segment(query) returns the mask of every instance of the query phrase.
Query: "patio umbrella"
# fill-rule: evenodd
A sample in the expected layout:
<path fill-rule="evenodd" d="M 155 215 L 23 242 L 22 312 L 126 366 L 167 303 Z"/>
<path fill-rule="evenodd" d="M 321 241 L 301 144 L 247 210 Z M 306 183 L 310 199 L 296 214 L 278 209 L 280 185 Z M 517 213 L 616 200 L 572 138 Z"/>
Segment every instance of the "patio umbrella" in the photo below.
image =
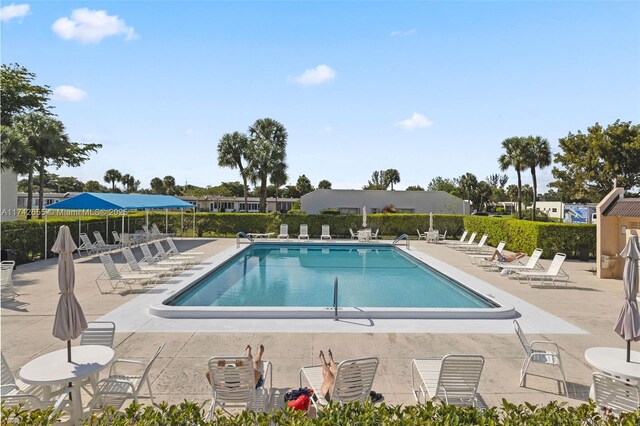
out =
<path fill-rule="evenodd" d="M 53 335 L 59 339 L 67 341 L 67 349 L 68 361 L 71 362 L 71 340 L 77 338 L 87 326 L 86 320 L 82 310 L 74 294 L 75 276 L 73 257 L 72 252 L 78 248 L 72 238 L 68 226 L 61 226 L 57 238 L 51 251 L 59 253 L 58 268 L 58 276 L 60 292 L 60 296 L 57 307 L 53 328 Z"/>
<path fill-rule="evenodd" d="M 429 231 L 433 231 L 433 214 L 434 213 L 430 212 L 429 223 Z"/>
<path fill-rule="evenodd" d="M 363 222 L 362 227 L 365 228 L 366 228 L 367 224 L 367 215 L 366 208 L 364 205 L 362 209 L 363 213 Z"/>
<path fill-rule="evenodd" d="M 620 255 L 626 258 L 623 273 L 623 284 L 625 296 L 624 303 L 616 323 L 614 327 L 614 331 L 627 341 L 627 362 L 630 362 L 630 342 L 640 340 L 640 314 L 638 308 L 637 298 L 639 283 L 639 277 L 638 264 L 640 257 L 640 249 L 637 236 L 633 235 L 627 242 L 627 244 Z"/>

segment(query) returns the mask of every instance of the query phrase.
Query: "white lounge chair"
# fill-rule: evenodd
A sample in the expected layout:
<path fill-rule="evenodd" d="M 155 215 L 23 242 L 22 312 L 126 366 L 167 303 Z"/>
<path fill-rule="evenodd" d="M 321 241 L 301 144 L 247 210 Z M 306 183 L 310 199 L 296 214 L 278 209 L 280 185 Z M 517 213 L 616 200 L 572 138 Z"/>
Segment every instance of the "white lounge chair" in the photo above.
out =
<path fill-rule="evenodd" d="M 355 401 L 359 401 L 363 402 L 370 397 L 371 390 L 379 362 L 378 357 L 366 357 L 368 358 L 352 359 L 343 361 L 338 364 L 333 390 L 330 396 L 330 400 L 340 403 L 346 403 Z M 317 401 L 312 400 L 313 405 L 322 406 L 327 404 L 325 396 L 321 394 L 321 386 L 323 382 L 322 371 L 322 365 L 317 365 L 300 368 L 300 378 L 301 388 L 305 380 L 314 391 Z"/>
<path fill-rule="evenodd" d="M 141 243 L 140 248 L 144 256 L 141 262 L 151 266 L 166 266 L 171 267 L 175 269 L 180 269 L 184 270 L 191 264 L 186 261 L 178 259 L 166 260 L 162 260 L 157 256 L 152 255 L 150 249 L 146 243 Z"/>
<path fill-rule="evenodd" d="M 322 232 L 320 238 L 321 240 L 326 239 L 332 239 L 331 235 L 330 234 L 330 226 L 328 225 L 322 225 Z"/>
<path fill-rule="evenodd" d="M 536 269 L 543 269 L 539 262 L 543 250 L 537 247 L 533 252 L 527 263 L 523 264 L 519 262 L 496 262 L 490 265 L 484 265 L 498 269 L 507 269 L 511 271 L 532 271 Z"/>
<path fill-rule="evenodd" d="M 308 225 L 304 224 L 301 224 L 300 226 L 300 230 L 299 234 L 298 239 L 305 239 L 309 240 Z"/>
<path fill-rule="evenodd" d="M 152 233 L 159 236 L 159 238 L 164 238 L 171 237 L 175 236 L 175 233 L 170 233 L 164 232 L 166 233 L 161 232 L 158 227 L 154 222 L 152 225 Z"/>
<path fill-rule="evenodd" d="M 209 359 L 208 368 L 213 397 L 210 409 L 207 416 L 208 421 L 212 419 L 218 406 L 224 409 L 233 406 L 241 406 L 247 409 L 258 411 L 264 411 L 270 403 L 270 394 L 272 386 L 272 367 L 270 362 L 262 361 L 261 371 L 264 382 L 261 387 L 256 387 L 253 363 L 251 357 L 217 356 Z M 242 365 L 237 365 L 238 361 L 242 361 Z"/>
<path fill-rule="evenodd" d="M 487 252 L 486 242 L 488 238 L 488 234 L 483 234 L 483 235 L 477 245 L 463 245 L 455 247 L 457 250 L 462 251 L 466 253 L 470 253 L 483 254 Z"/>
<path fill-rule="evenodd" d="M 469 259 L 471 263 L 480 266 L 490 263 L 494 263 L 487 259 L 487 255 L 492 256 L 490 252 L 486 253 L 480 254 L 468 254 Z M 506 241 L 500 241 L 500 242 L 495 249 L 494 252 L 496 251 L 501 254 L 504 249 L 506 245 Z"/>
<path fill-rule="evenodd" d="M 194 256 L 198 257 L 204 255 L 205 253 L 206 252 L 190 251 L 189 251 L 185 253 L 181 253 L 176 246 L 175 242 L 174 242 L 172 237 L 168 237 L 167 236 L 166 241 L 169 246 L 169 250 L 167 252 L 170 256 L 173 255 L 183 255 Z"/>
<path fill-rule="evenodd" d="M 108 377 L 99 381 L 97 385 L 97 390 L 91 402 L 90 409 L 102 409 L 107 406 L 111 406 L 119 409 L 127 399 L 132 399 L 136 404 L 140 398 L 150 398 L 152 405 L 154 402 L 149 377 L 149 371 L 165 345 L 163 342 L 159 347 L 151 359 L 147 362 L 138 360 L 118 359 L 112 362 Z M 141 371 L 139 374 L 118 374 L 117 367 L 123 364 L 134 365 Z M 148 386 L 149 395 L 144 395 L 141 393 L 145 384 Z"/>
<path fill-rule="evenodd" d="M 466 244 L 466 241 L 465 241 L 467 234 L 468 236 L 468 232 L 469 231 L 465 230 L 459 240 L 455 240 L 445 241 L 444 243 L 447 245 L 456 246 L 454 245 L 461 244 Z"/>
<path fill-rule="evenodd" d="M 98 247 L 96 243 L 92 243 L 89 237 L 86 233 L 80 233 L 80 239 L 81 243 L 77 249 L 78 253 L 81 254 L 81 251 L 84 251 L 86 255 L 92 255 L 101 251 Z"/>
<path fill-rule="evenodd" d="M 278 236 L 278 239 L 284 239 L 288 240 L 289 238 L 288 228 L 288 224 L 281 224 L 280 227 L 280 232 Z"/>
<path fill-rule="evenodd" d="M 53 406 L 52 415 L 56 414 L 62 410 L 69 402 L 67 398 L 70 388 L 63 388 L 55 393 L 55 399 L 52 399 L 54 396 L 51 391 L 50 387 L 28 385 L 18 378 L 20 373 L 14 374 L 9 367 L 3 354 L 0 352 L 1 362 L 1 368 L 0 375 L 1 379 L 0 392 L 0 398 L 5 405 L 12 406 L 23 404 L 23 408 L 28 409 L 44 409 Z M 44 420 L 42 423 L 38 422 L 38 424 L 45 424 Z"/>
<path fill-rule="evenodd" d="M 2 300 L 15 300 L 16 293 L 14 288 L 12 276 L 15 263 L 14 261 L 2 261 L 0 268 L 0 296 Z"/>
<path fill-rule="evenodd" d="M 196 256 L 182 255 L 169 255 L 164 249 L 160 241 L 156 240 L 152 242 L 157 250 L 156 257 L 161 260 L 175 260 L 182 261 L 189 264 L 196 264 Z"/>
<path fill-rule="evenodd" d="M 173 266 L 150 265 L 146 263 L 138 263 L 129 247 L 124 247 L 122 251 L 128 266 L 131 272 L 139 273 L 156 274 L 159 276 L 164 276 L 173 274 L 178 268 Z"/>
<path fill-rule="evenodd" d="M 349 228 L 350 233 L 352 241 L 354 239 L 356 239 L 357 241 L 358 237 L 357 233 L 353 233 L 355 232 L 351 229 L 353 228 Z"/>
<path fill-rule="evenodd" d="M 594 398 L 598 406 L 609 409 L 615 414 L 619 416 L 622 412 L 635 412 L 640 406 L 640 387 L 637 383 L 633 383 L 605 374 L 598 372 L 594 372 L 592 376 L 593 382 Z"/>
<path fill-rule="evenodd" d="M 93 234 L 96 241 L 95 245 L 98 250 L 103 251 L 109 251 L 117 248 L 120 246 L 117 244 L 107 244 L 99 231 L 94 231 Z"/>
<path fill-rule="evenodd" d="M 412 388 L 414 396 L 417 402 L 437 399 L 446 403 L 459 406 L 463 405 L 480 407 L 477 391 L 484 364 L 484 358 L 479 355 L 449 354 L 440 359 L 414 359 L 411 363 Z"/>
<path fill-rule="evenodd" d="M 118 271 L 109 253 L 104 253 L 99 255 L 106 272 L 103 272 L 97 277 L 95 281 L 101 293 L 105 293 L 100 286 L 99 282 L 104 281 L 108 282 L 112 289 L 112 290 L 116 290 L 119 284 L 121 283 L 128 286 L 130 290 L 132 290 L 131 283 L 144 285 L 158 281 L 158 275 L 145 273 L 141 274 L 138 273 L 122 274 Z"/>
<path fill-rule="evenodd" d="M 569 275 L 561 268 L 566 258 L 566 254 L 562 253 L 556 253 L 547 271 L 516 271 L 518 280 L 520 281 L 526 279 L 530 286 L 542 285 L 546 282 L 550 282 L 555 286 L 556 281 L 565 281 L 565 287 L 568 283 Z"/>
<path fill-rule="evenodd" d="M 520 386 L 526 386 L 526 375 L 528 370 L 532 363 L 539 364 L 548 365 L 559 368 L 562 376 L 562 381 L 564 388 L 565 396 L 567 393 L 567 388 L 565 376 L 562 365 L 559 348 L 555 342 L 539 340 L 529 342 L 526 337 L 517 320 L 513 321 L 515 331 L 520 342 L 525 352 L 526 356 L 521 368 L 520 377 Z"/>

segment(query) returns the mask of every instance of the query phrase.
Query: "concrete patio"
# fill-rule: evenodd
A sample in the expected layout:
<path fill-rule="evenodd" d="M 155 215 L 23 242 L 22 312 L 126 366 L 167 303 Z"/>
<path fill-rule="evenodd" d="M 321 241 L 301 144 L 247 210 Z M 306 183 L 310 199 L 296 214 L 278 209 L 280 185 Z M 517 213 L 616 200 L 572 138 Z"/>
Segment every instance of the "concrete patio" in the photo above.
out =
<path fill-rule="evenodd" d="M 297 332 L 255 332 L 250 323 L 244 323 L 244 332 L 175 331 L 182 320 L 177 320 L 173 331 L 137 332 L 116 332 L 115 347 L 116 357 L 147 360 L 163 341 L 167 344 L 151 371 L 152 387 L 156 399 L 175 403 L 187 399 L 201 402 L 210 398 L 210 389 L 204 375 L 208 358 L 217 355 L 241 355 L 246 344 L 266 346 L 265 359 L 272 362 L 274 388 L 285 389 L 298 386 L 298 371 L 301 366 L 317 364 L 319 351 L 331 348 L 337 359 L 376 355 L 381 361 L 373 390 L 383 394 L 387 404 L 411 404 L 415 403 L 411 390 L 410 362 L 413 358 L 442 356 L 449 353 L 475 353 L 485 356 L 485 365 L 479 391 L 487 405 L 499 405 L 503 397 L 514 403 L 527 401 L 538 405 L 559 399 L 575 406 L 587 400 L 592 370 L 583 357 L 585 348 L 596 346 L 624 347 L 625 343 L 612 330 L 622 304 L 623 292 L 621 280 L 602 280 L 595 278 L 595 262 L 567 261 L 564 268 L 571 277 L 567 287 L 534 288 L 470 264 L 466 255 L 436 244 L 412 241 L 411 249 L 432 256 L 483 280 L 584 330 L 588 334 L 530 334 L 530 339 L 548 339 L 557 342 L 560 347 L 570 395 L 559 395 L 558 372 L 554 369 L 534 366 L 527 382 L 527 387 L 519 387 L 519 370 L 525 355 L 515 333 L 464 333 L 465 327 L 450 328 L 445 332 L 415 333 L 416 321 L 441 321 L 437 320 L 406 320 L 413 332 L 377 332 L 375 325 L 360 333 L 317 333 L 301 329 Z M 40 355 L 66 346 L 51 334 L 58 295 L 56 258 L 19 266 L 13 275 L 19 302 L 3 302 L 1 313 L 2 351 L 13 370 Z M 99 319 L 139 294 L 100 294 L 93 280 L 103 269 L 98 257 L 76 259 L 76 294 L 88 320 Z M 235 239 L 177 239 L 178 248 L 182 251 L 192 249 L 206 253 L 203 259 L 235 246 Z M 114 260 L 123 264 L 122 255 L 116 254 Z M 542 264 L 548 267 L 549 259 Z"/>

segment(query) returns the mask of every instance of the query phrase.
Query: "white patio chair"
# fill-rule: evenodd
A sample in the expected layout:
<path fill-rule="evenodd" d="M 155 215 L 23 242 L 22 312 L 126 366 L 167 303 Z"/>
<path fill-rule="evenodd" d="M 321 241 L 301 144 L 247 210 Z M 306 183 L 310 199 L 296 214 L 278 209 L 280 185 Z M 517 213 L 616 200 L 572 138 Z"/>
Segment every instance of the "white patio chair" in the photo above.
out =
<path fill-rule="evenodd" d="M 456 250 L 460 251 L 464 251 L 468 249 L 469 248 L 476 247 L 478 243 L 476 243 L 475 239 L 478 233 L 474 232 L 470 235 L 470 236 L 467 242 L 465 243 L 455 245 L 451 246 Z"/>
<path fill-rule="evenodd" d="M 320 237 L 321 241 L 323 239 L 332 239 L 331 235 L 330 234 L 330 225 L 322 225 L 322 232 Z"/>
<path fill-rule="evenodd" d="M 119 284 L 121 283 L 128 286 L 130 290 L 132 290 L 131 283 L 143 285 L 156 282 L 159 278 L 158 275 L 145 273 L 141 273 L 121 274 L 117 269 L 109 253 L 104 253 L 99 255 L 105 270 L 95 280 L 97 286 L 102 294 L 105 294 L 99 283 L 102 281 L 107 281 L 113 290 L 117 290 Z"/>
<path fill-rule="evenodd" d="M 164 249 L 160 241 L 156 239 L 153 243 L 155 247 L 157 252 L 155 257 L 161 260 L 173 260 L 182 261 L 188 264 L 196 264 L 196 256 L 182 255 L 169 255 Z"/>
<path fill-rule="evenodd" d="M 593 382 L 594 397 L 598 406 L 610 409 L 614 414 L 619 415 L 624 412 L 635 412 L 640 406 L 640 387 L 637 383 L 633 383 L 605 374 L 598 372 L 594 372 L 592 376 Z"/>
<path fill-rule="evenodd" d="M 516 271 L 518 280 L 520 281 L 526 279 L 530 286 L 536 286 L 538 285 L 543 286 L 545 282 L 550 282 L 555 286 L 556 281 L 564 281 L 566 286 L 569 280 L 569 275 L 561 268 L 566 258 L 566 254 L 562 253 L 556 253 L 547 271 Z"/>
<path fill-rule="evenodd" d="M 446 231 L 442 234 L 438 234 L 438 235 L 436 239 L 436 243 L 442 242 L 446 241 L 447 230 L 444 230 Z"/>
<path fill-rule="evenodd" d="M 123 246 L 120 236 L 117 231 L 113 230 L 112 233 L 114 244 L 121 247 L 122 246 Z"/>
<path fill-rule="evenodd" d="M 445 241 L 444 243 L 449 246 L 454 246 L 458 244 L 466 244 L 466 241 L 465 241 L 467 234 L 468 236 L 468 232 L 469 231 L 465 230 L 459 240 L 455 240 Z"/>
<path fill-rule="evenodd" d="M 377 228 L 375 232 L 371 234 L 370 239 L 375 240 L 376 240 L 380 237 L 378 236 L 379 234 L 379 228 Z"/>
<path fill-rule="evenodd" d="M 152 225 L 152 232 L 155 234 L 160 236 L 160 238 L 164 238 L 171 237 L 175 236 L 175 233 L 164 233 L 159 230 L 158 226 L 154 223 Z"/>
<path fill-rule="evenodd" d="M 96 243 L 92 243 L 89 237 L 86 233 L 80 233 L 80 238 L 81 244 L 78 246 L 77 251 L 81 255 L 81 251 L 85 251 L 85 255 L 91 255 L 100 252 L 100 251 L 97 247 Z"/>
<path fill-rule="evenodd" d="M 490 250 L 489 252 L 478 254 L 474 253 L 468 254 L 469 259 L 471 263 L 482 267 L 485 263 L 492 263 L 491 261 L 487 260 L 487 256 L 491 256 Z M 496 251 L 501 254 L 504 249 L 506 245 L 506 241 L 500 241 L 500 242 L 495 249 L 494 252 Z"/>
<path fill-rule="evenodd" d="M 288 224 L 281 224 L 280 227 L 280 232 L 278 236 L 278 239 L 284 239 L 288 240 L 289 238 L 288 228 Z"/>
<path fill-rule="evenodd" d="M 144 256 L 141 262 L 151 266 L 168 266 L 177 269 L 185 270 L 188 267 L 190 263 L 183 260 L 176 259 L 172 260 L 161 260 L 159 256 L 152 255 L 147 243 L 141 243 L 140 248 Z"/>
<path fill-rule="evenodd" d="M 304 224 L 301 224 L 300 226 L 300 230 L 299 234 L 298 239 L 305 239 L 309 240 L 308 225 Z"/>
<path fill-rule="evenodd" d="M 338 364 L 333 390 L 330 396 L 330 400 L 341 404 L 356 401 L 363 402 L 370 397 L 371 390 L 379 362 L 378 357 L 369 357 L 365 358 L 344 360 Z M 301 368 L 299 373 L 300 377 L 300 387 L 305 380 L 314 391 L 317 401 L 312 400 L 312 403 L 317 406 L 322 406 L 328 403 L 321 391 L 323 381 L 321 365 L 315 365 Z"/>
<path fill-rule="evenodd" d="M 539 340 L 529 342 L 526 337 L 517 320 L 513 321 L 515 331 L 520 342 L 525 352 L 526 356 L 521 367 L 520 378 L 520 386 L 526 386 L 526 375 L 529 368 L 532 363 L 552 366 L 558 368 L 561 372 L 565 395 L 567 394 L 567 388 L 565 376 L 562 365 L 559 348 L 555 342 Z"/>
<path fill-rule="evenodd" d="M 205 252 L 191 251 L 189 251 L 185 253 L 181 253 L 176 246 L 174 241 L 172 237 L 168 237 L 167 236 L 166 241 L 169 246 L 169 251 L 168 249 L 167 254 L 172 255 L 192 255 L 197 257 L 201 256 L 205 254 Z"/>
<path fill-rule="evenodd" d="M 177 269 L 177 267 L 169 266 L 154 265 L 150 265 L 146 263 L 138 263 L 129 247 L 125 247 L 121 250 L 124 256 L 128 267 L 131 272 L 140 273 L 147 273 L 156 274 L 159 276 L 164 276 L 173 274 Z"/>
<path fill-rule="evenodd" d="M 422 239 L 426 240 L 427 238 L 427 234 L 426 232 L 422 233 L 417 228 L 418 240 L 422 240 Z"/>
<path fill-rule="evenodd" d="M 248 410 L 265 411 L 269 405 L 272 386 L 272 367 L 270 362 L 262 361 L 261 371 L 264 382 L 261 387 L 256 388 L 255 376 L 252 358 L 248 357 L 222 356 L 209 358 L 208 365 L 209 376 L 211 381 L 212 397 L 211 406 L 207 416 L 208 421 L 212 419 L 217 407 L 226 408 L 234 406 L 241 406 Z M 243 365 L 237 365 L 240 360 Z"/>
<path fill-rule="evenodd" d="M 484 265 L 498 269 L 502 268 L 507 269 L 511 271 L 532 271 L 536 269 L 543 269 L 539 262 L 543 250 L 537 247 L 533 252 L 527 263 L 523 264 L 518 261 L 518 263 L 514 262 L 496 262 L 490 265 Z"/>
<path fill-rule="evenodd" d="M 69 402 L 67 398 L 70 388 L 64 388 L 56 392 L 54 397 L 49 386 L 38 386 L 28 385 L 19 379 L 19 371 L 14 374 L 9 367 L 3 354 L 0 352 L 1 362 L 1 368 L 0 375 L 1 379 L 0 392 L 0 398 L 4 404 L 11 406 L 23 404 L 25 409 L 44 409 L 53 406 L 52 415 L 60 412 Z"/>
<path fill-rule="evenodd" d="M 116 327 L 114 322 L 108 321 L 91 321 L 87 323 L 88 327 L 83 331 L 80 337 L 80 345 L 99 345 L 113 348 Z M 80 384 L 86 391 L 92 395 L 95 393 L 99 376 L 95 374 L 86 379 L 82 380 Z M 86 385 L 91 385 L 91 392 L 86 387 Z"/>
<path fill-rule="evenodd" d="M 15 261 L 2 261 L 0 268 L 0 296 L 2 300 L 8 299 L 15 300 L 16 293 L 14 288 L 12 276 L 14 267 L 15 265 Z"/>
<path fill-rule="evenodd" d="M 351 229 L 353 228 L 349 228 L 349 230 L 351 237 L 352 240 L 356 239 L 357 241 L 358 237 L 357 233 L 353 233 L 355 232 Z"/>
<path fill-rule="evenodd" d="M 445 356 L 441 359 L 412 359 L 411 364 L 411 374 L 413 394 L 417 402 L 425 402 L 432 399 L 436 399 L 452 405 L 480 407 L 477 391 L 484 364 L 484 358 L 479 355 L 451 354 Z"/>
<path fill-rule="evenodd" d="M 98 250 L 105 251 L 109 251 L 117 248 L 120 246 L 117 244 L 107 244 L 99 231 L 94 231 L 93 234 L 96 241 L 95 245 Z"/>
<path fill-rule="evenodd" d="M 97 385 L 97 390 L 90 404 L 91 409 L 102 409 L 107 406 L 112 406 L 119 409 L 127 399 L 132 399 L 136 404 L 140 398 L 149 398 L 154 405 L 154 401 L 149 378 L 149 371 L 165 345 L 163 342 L 153 356 L 148 362 L 138 360 L 118 359 L 113 362 L 110 369 L 108 377 L 99 381 Z M 118 374 L 117 367 L 123 364 L 134 365 L 143 370 L 139 374 Z M 141 393 L 145 384 L 147 385 L 149 394 L 148 396 Z"/>
<path fill-rule="evenodd" d="M 160 237 L 158 236 L 160 235 L 155 234 L 149 230 L 148 226 L 146 225 L 142 225 L 145 241 L 150 242 Z"/>

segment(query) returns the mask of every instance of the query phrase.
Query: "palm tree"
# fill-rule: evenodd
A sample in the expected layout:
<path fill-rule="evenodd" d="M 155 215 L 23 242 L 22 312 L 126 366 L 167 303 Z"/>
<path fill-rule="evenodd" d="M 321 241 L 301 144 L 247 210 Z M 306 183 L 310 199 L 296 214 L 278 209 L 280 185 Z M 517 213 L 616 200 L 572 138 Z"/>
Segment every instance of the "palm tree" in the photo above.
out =
<path fill-rule="evenodd" d="M 136 192 L 140 183 L 140 182 L 135 179 L 135 177 L 129 174 L 125 174 L 121 177 L 120 181 L 122 184 L 125 191 L 125 192 L 129 193 Z"/>
<path fill-rule="evenodd" d="M 516 171 L 517 175 L 517 185 L 518 191 L 517 195 L 518 209 L 518 215 L 519 219 L 522 219 L 521 192 L 522 185 L 521 176 L 521 172 L 528 168 L 526 161 L 527 155 L 527 149 L 528 145 L 526 139 L 521 137 L 511 137 L 506 139 L 502 142 L 502 146 L 505 151 L 498 159 L 498 163 L 501 171 L 506 171 L 509 167 L 513 167 Z"/>
<path fill-rule="evenodd" d="M 538 136 L 529 136 L 527 139 L 528 146 L 526 162 L 531 172 L 532 179 L 533 193 L 532 220 L 536 221 L 537 180 L 536 171 L 536 167 L 542 169 L 550 165 L 552 160 L 550 146 L 548 140 Z"/>
<path fill-rule="evenodd" d="M 383 179 L 386 185 L 390 185 L 391 186 L 391 190 L 393 190 L 393 185 L 400 182 L 400 175 L 397 169 L 388 169 L 384 171 L 384 179 Z"/>
<path fill-rule="evenodd" d="M 277 207 L 278 198 L 278 194 L 279 188 L 283 185 L 287 183 L 288 177 L 286 170 L 287 170 L 287 165 L 283 162 L 278 164 L 271 174 L 270 179 L 270 183 L 275 186 L 275 208 L 278 212 L 278 205 Z"/>
<path fill-rule="evenodd" d="M 286 168 L 286 147 L 288 134 L 284 126 L 277 121 L 269 118 L 259 119 L 248 129 L 250 142 L 247 154 L 249 161 L 247 166 L 249 178 L 254 184 L 259 180 L 260 184 L 259 195 L 260 193 L 260 212 L 266 212 L 266 192 L 268 177 L 276 170 L 284 165 Z"/>
<path fill-rule="evenodd" d="M 163 194 L 165 193 L 164 184 L 163 180 L 157 177 L 155 177 L 151 180 L 150 185 L 151 189 L 153 193 L 158 194 Z"/>
<path fill-rule="evenodd" d="M 0 139 L 1 143 L 0 162 L 0 170 L 11 170 L 17 174 L 28 174 L 29 170 L 29 157 L 32 153 L 28 145 L 25 137 L 18 131 L 11 126 L 0 125 Z"/>
<path fill-rule="evenodd" d="M 122 177 L 122 175 L 118 170 L 114 169 L 110 169 L 105 172 L 104 178 L 103 178 L 106 183 L 111 183 L 112 187 L 111 192 L 115 192 L 115 183 L 120 181 Z"/>
<path fill-rule="evenodd" d="M 249 139 L 245 134 L 238 132 L 228 133 L 223 135 L 218 144 L 218 163 L 220 167 L 238 168 L 243 179 L 244 193 L 244 200 L 245 212 L 248 211 L 248 183 L 247 185 L 248 174 L 243 163 L 246 159 L 245 155 L 248 149 L 249 143 Z"/>

